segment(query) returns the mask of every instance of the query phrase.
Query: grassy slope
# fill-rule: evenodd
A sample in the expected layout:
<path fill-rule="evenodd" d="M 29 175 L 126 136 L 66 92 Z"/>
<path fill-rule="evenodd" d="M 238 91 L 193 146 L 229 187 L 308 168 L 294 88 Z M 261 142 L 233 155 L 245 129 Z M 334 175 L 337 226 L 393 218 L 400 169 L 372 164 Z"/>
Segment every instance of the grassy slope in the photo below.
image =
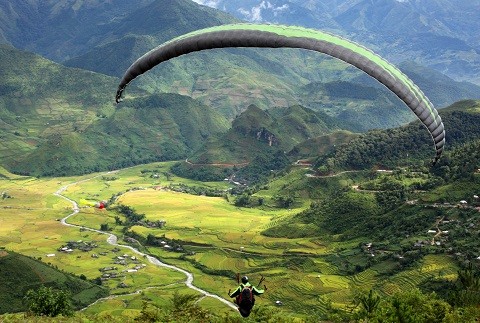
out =
<path fill-rule="evenodd" d="M 0 114 L 2 121 L 0 125 L 1 147 L 0 163 L 11 170 L 25 174 L 45 175 L 83 173 L 141 163 L 149 161 L 182 158 L 188 153 L 203 144 L 203 140 L 213 134 L 225 131 L 227 126 L 225 119 L 210 109 L 189 98 L 176 95 L 164 95 L 159 97 L 139 98 L 134 102 L 125 101 L 118 110 L 112 105 L 116 79 L 102 75 L 77 69 L 67 68 L 32 54 L 19 51 L 3 45 L 0 49 L 1 78 L 0 85 Z M 133 94 L 141 94 L 133 89 Z"/>
<path fill-rule="evenodd" d="M 308 203 L 311 198 L 322 199 L 356 182 L 365 180 L 360 173 L 331 178 L 318 179 L 306 177 L 303 168 L 295 168 L 285 176 L 270 183 L 268 191 L 259 191 L 258 195 L 267 199 L 263 210 L 233 208 L 221 198 L 195 197 L 178 193 L 151 190 L 133 191 L 122 196 L 120 201 L 131 206 L 153 220 L 163 219 L 167 221 L 167 229 L 159 230 L 137 226 L 131 229 L 140 236 L 151 234 L 185 242 L 188 251 L 195 251 L 195 255 L 179 258 L 179 254 L 168 252 L 153 248 L 148 249 L 169 262 L 177 264 L 194 272 L 199 286 L 221 291 L 229 288 L 229 277 L 224 276 L 225 271 L 246 273 L 253 277 L 261 273 L 266 275 L 270 292 L 260 299 L 260 304 L 267 305 L 277 299 L 283 299 L 286 310 L 305 313 L 326 313 L 328 300 L 341 307 L 350 300 L 352 289 L 375 287 L 384 294 L 391 294 L 408 286 L 415 286 L 427 280 L 433 275 L 451 279 L 455 277 L 456 265 L 447 255 L 428 255 L 422 263 L 407 267 L 399 260 L 394 260 L 393 255 L 400 251 L 399 246 L 410 246 L 415 238 L 425 239 L 426 230 L 434 225 L 436 219 L 429 215 L 433 210 L 418 208 L 403 211 L 408 219 L 408 223 L 399 222 L 398 211 L 384 217 L 390 220 L 379 220 L 378 211 L 372 213 L 372 223 L 391 222 L 391 226 L 384 229 L 379 225 L 376 236 L 403 228 L 411 234 L 410 238 L 402 242 L 391 239 L 379 238 L 384 250 L 375 261 L 371 262 L 368 255 L 359 246 L 362 242 L 371 241 L 372 237 L 365 234 L 364 226 L 370 221 L 370 216 L 364 217 L 365 223 L 359 222 L 357 228 L 349 233 L 345 232 L 345 222 L 351 223 L 358 216 L 357 211 L 363 210 L 365 215 L 370 213 L 374 198 L 370 193 L 349 193 L 355 212 L 351 212 L 348 222 L 343 217 L 331 218 L 328 227 L 319 234 L 309 222 L 296 221 L 285 223 L 290 217 L 290 211 L 269 210 L 275 204 L 270 200 L 276 193 L 297 192 L 297 202 Z M 288 232 L 306 233 L 293 238 L 260 236 L 259 231 L 280 225 Z M 280 286 L 288 275 L 291 292 L 287 295 L 282 293 Z M 297 203 L 293 212 L 302 210 L 302 203 Z M 154 185 L 162 185 L 166 179 L 160 178 Z M 334 227 L 338 228 L 337 235 L 329 232 Z M 78 218 L 85 226 L 90 220 Z M 204 246 L 188 246 L 190 241 Z M 83 193 L 78 190 L 74 196 L 81 197 Z M 338 233 L 342 233 L 345 238 L 339 239 Z M 98 184 L 89 186 L 94 191 Z M 354 274 L 352 270 L 358 267 L 359 271 Z M 318 300 L 318 293 L 324 296 Z M 305 193 L 298 191 L 301 186 Z M 116 183 L 111 183 L 110 191 Z"/>
<path fill-rule="evenodd" d="M 188 153 L 202 145 L 205 138 L 225 131 L 226 127 L 225 119 L 209 109 L 186 97 L 166 94 L 150 97 L 133 102 L 126 102 L 112 115 L 93 124 L 81 134 L 74 133 L 59 139 L 55 138 L 39 148 L 36 152 L 26 157 L 26 163 L 14 170 L 26 171 L 47 175 L 75 173 L 84 173 L 90 170 L 111 169 L 159 160 L 178 159 L 186 157 Z M 37 160 L 36 169 L 27 160 Z"/>
<path fill-rule="evenodd" d="M 83 131 L 97 118 L 97 114 L 110 114 L 114 111 L 109 99 L 105 94 L 114 86 L 114 79 L 101 75 L 74 69 L 67 69 L 33 54 L 22 52 L 6 46 L 0 46 L 1 91 L 0 96 L 0 114 L 2 118 L 1 128 L 2 144 L 1 148 L 2 164 L 6 164 L 11 167 L 48 138 L 62 135 L 75 131 Z"/>
<path fill-rule="evenodd" d="M 0 294 L 2 298 L 0 302 L 0 313 L 24 311 L 26 310 L 23 298 L 28 290 L 32 289 L 36 290 L 39 286 L 44 285 L 58 289 L 66 290 L 71 293 L 73 303 L 76 309 L 82 308 L 100 298 L 108 295 L 108 291 L 104 288 L 66 273 L 60 271 L 34 259 L 26 257 L 17 253 L 0 250 L 0 270 L 2 274 L 0 278 Z"/>

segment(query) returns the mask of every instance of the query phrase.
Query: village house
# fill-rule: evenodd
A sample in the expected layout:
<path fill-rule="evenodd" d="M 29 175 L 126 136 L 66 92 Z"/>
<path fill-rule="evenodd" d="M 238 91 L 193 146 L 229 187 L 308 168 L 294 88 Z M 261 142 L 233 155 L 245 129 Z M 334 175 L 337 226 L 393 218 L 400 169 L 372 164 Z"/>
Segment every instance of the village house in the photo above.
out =
<path fill-rule="evenodd" d="M 102 272 L 108 271 L 117 270 L 117 267 L 105 267 L 98 270 Z"/>

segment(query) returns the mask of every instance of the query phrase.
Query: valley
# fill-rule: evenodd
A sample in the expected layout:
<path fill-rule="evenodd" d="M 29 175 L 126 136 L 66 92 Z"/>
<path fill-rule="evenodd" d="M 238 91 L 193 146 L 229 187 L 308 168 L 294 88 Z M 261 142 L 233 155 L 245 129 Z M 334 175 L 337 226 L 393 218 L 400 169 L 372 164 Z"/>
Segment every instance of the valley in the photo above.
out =
<path fill-rule="evenodd" d="M 256 300 L 249 322 L 366 322 L 477 323 L 480 316 L 480 44 L 478 36 L 480 0 L 347 0 L 241 0 L 112 0 L 0 1 L 0 322 L 181 322 L 244 323 L 229 295 L 244 274 L 267 291 Z M 148 70 L 152 52 L 168 60 Z M 139 74 L 125 72 L 140 57 L 147 58 L 137 65 Z"/>
<path fill-rule="evenodd" d="M 198 182 L 178 177 L 168 172 L 173 163 L 156 163 L 137 166 L 113 172 L 65 178 L 38 179 L 13 175 L 4 171 L 0 185 L 10 198 L 2 199 L 1 235 L 3 248 L 46 260 L 51 265 L 78 275 L 83 274 L 90 280 L 101 279 L 112 295 L 83 309 L 84 315 L 121 315 L 132 319 L 140 313 L 142 299 L 160 306 L 168 306 L 165 297 L 176 291 L 191 293 L 184 284 L 186 271 L 193 273 L 193 284 L 201 289 L 193 293 L 205 291 L 226 298 L 226 291 L 235 285 L 235 273 L 247 274 L 255 280 L 264 275 L 268 289 L 267 293 L 258 299 L 258 307 L 274 307 L 277 300 L 284 304 L 278 309 L 288 317 L 325 316 L 332 308 L 347 309 L 357 291 L 374 287 L 386 296 L 436 280 L 455 281 L 458 257 L 445 246 L 449 234 L 434 237 L 429 231 L 438 227 L 441 219 L 443 233 L 462 224 L 463 213 L 469 214 L 469 222 L 480 217 L 480 211 L 456 206 L 438 213 L 438 207 L 428 201 L 429 192 L 416 193 L 428 215 L 423 226 L 414 228 L 412 236 L 403 237 L 399 234 L 381 239 L 372 237 L 366 232 L 347 238 L 324 229 L 316 231 L 314 223 L 306 223 L 301 218 L 312 201 L 304 195 L 296 195 L 293 207 L 279 208 L 274 197 L 279 187 L 294 186 L 300 181 L 323 191 L 338 187 L 348 191 L 353 184 L 366 189 L 360 192 L 352 190 L 350 194 L 373 197 L 376 183 L 366 180 L 367 175 L 358 172 L 320 178 L 307 177 L 308 169 L 294 166 L 286 173 L 252 195 L 265 199 L 261 207 L 236 207 L 228 192 L 232 184 L 224 182 Z M 179 185 L 225 191 L 224 197 L 213 197 L 183 193 L 169 188 Z M 127 225 L 128 219 L 118 212 L 118 205 L 125 205 L 149 220 Z M 59 250 L 73 241 L 93 242 L 96 247 L 87 251 L 73 250 L 66 252 Z M 214 299 L 207 297 L 200 300 L 201 307 L 227 313 L 228 306 L 216 304 Z M 396 175 L 390 172 L 378 172 L 377 181 L 381 182 Z M 411 174 L 409 182 L 422 181 L 426 174 Z M 171 266 L 181 268 L 180 272 L 161 266 L 153 257 Z M 118 244 L 129 245 L 128 249 L 114 247 L 116 239 L 112 235 L 118 236 Z M 100 201 L 108 201 L 106 210 L 94 206 Z M 282 234 L 284 229 L 296 231 L 292 236 Z M 165 224 L 161 227 L 153 226 L 158 221 Z M 62 221 L 75 227 L 61 226 Z M 115 267 L 102 274 L 102 269 Z M 108 244 L 105 234 L 111 235 Z M 479 173 L 475 181 L 480 182 Z"/>

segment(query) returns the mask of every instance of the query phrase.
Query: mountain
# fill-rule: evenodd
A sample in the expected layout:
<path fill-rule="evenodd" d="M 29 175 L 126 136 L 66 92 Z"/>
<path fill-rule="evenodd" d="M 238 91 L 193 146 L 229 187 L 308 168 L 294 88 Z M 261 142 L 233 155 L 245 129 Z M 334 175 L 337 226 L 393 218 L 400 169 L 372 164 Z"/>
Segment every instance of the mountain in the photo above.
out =
<path fill-rule="evenodd" d="M 344 77 L 345 80 L 326 81 L 322 82 L 313 82 L 300 88 L 299 94 L 303 105 L 318 111 L 322 111 L 348 123 L 346 129 L 357 132 L 362 132 L 371 129 L 380 129 L 397 127 L 414 120 L 414 116 L 401 100 L 374 79 L 363 73 L 358 73 L 350 78 Z M 451 104 L 452 99 L 456 101 L 467 99 L 480 99 L 480 87 L 469 82 L 458 82 L 439 72 L 411 61 L 406 61 L 398 66 L 402 71 L 417 84 L 437 108 L 442 108 Z"/>
<path fill-rule="evenodd" d="M 24 52 L 5 45 L 0 45 L 0 117 L 2 121 L 0 127 L 1 146 L 0 161 L 4 165 L 14 166 L 39 146 L 51 138 L 60 137 L 74 132 L 81 133 L 93 122 L 113 113 L 112 96 L 107 93 L 112 93 L 116 83 L 114 78 L 90 72 L 65 67 L 28 52 Z"/>
<path fill-rule="evenodd" d="M 201 152 L 192 155 L 205 142 L 214 147 L 221 147 L 225 143 L 208 140 L 228 129 L 226 118 L 233 120 L 251 103 L 263 109 L 283 127 L 279 128 L 272 123 L 264 127 L 281 139 L 281 149 L 288 151 L 305 140 L 324 134 L 292 119 L 281 121 L 272 108 L 301 105 L 343 120 L 342 129 L 357 131 L 398 126 L 412 120 L 413 116 L 397 98 L 357 70 L 337 60 L 303 50 L 277 49 L 232 49 L 207 51 L 184 56 L 166 63 L 138 79 L 126 93 L 137 102 L 127 100 L 115 110 L 111 102 L 118 79 L 103 75 L 119 76 L 130 62 L 155 44 L 190 30 L 237 20 L 222 12 L 184 0 L 141 1 L 134 7 L 125 1 L 117 0 L 102 2 L 92 1 L 54 1 L 1 4 L 1 34 L 5 41 L 66 60 L 71 67 L 65 67 L 29 53 L 16 50 L 6 44 L 1 47 L 1 61 L 0 102 L 2 150 L 1 162 L 11 170 L 27 174 L 80 173 L 150 161 L 200 156 Z M 480 92 L 476 86 L 454 81 L 419 65 L 407 63 L 404 67 L 438 107 L 454 99 L 477 98 Z M 199 159 L 239 161 L 252 157 L 222 149 Z M 239 143 L 240 118 L 234 124 L 234 139 L 239 147 L 245 147 L 246 143 Z M 178 95 L 147 95 L 147 93 L 172 92 Z M 189 114 L 196 119 L 188 121 L 180 115 Z M 107 6 L 116 7 L 107 13 L 99 13 L 106 10 Z M 292 136 L 294 126 L 299 126 L 299 132 Z M 78 46 L 67 46 L 74 39 Z M 172 129 L 157 129 L 164 124 Z M 338 14 L 348 12 L 346 6 Z M 56 29 L 52 27 L 53 22 L 58 22 Z M 309 10 L 316 8 L 312 3 Z M 84 69 L 102 72 L 89 72 Z"/>
<path fill-rule="evenodd" d="M 480 27 L 480 1 L 477 0 L 459 3 L 452 0 L 411 0 L 407 1 L 385 0 L 374 2 L 363 0 L 336 15 L 336 21 L 341 23 L 342 27 L 351 34 L 356 34 L 376 46 L 381 53 L 394 62 L 401 62 L 407 57 L 414 57 L 417 63 L 431 67 L 459 81 L 470 81 L 480 85 L 479 73 L 480 69 L 480 45 L 477 34 Z"/>
<path fill-rule="evenodd" d="M 12 168 L 17 173 L 50 176 L 87 173 L 104 169 L 116 169 L 141 163 L 147 163 L 155 161 L 182 159 L 186 157 L 193 151 L 199 148 L 209 136 L 226 131 L 226 120 L 212 110 L 188 97 L 172 94 L 164 94 L 156 96 L 149 96 L 143 99 L 138 99 L 132 105 L 116 110 L 115 113 L 92 124 L 83 133 L 72 133 L 59 137 L 52 137 L 37 147 L 39 148 L 27 155 Z"/>
<path fill-rule="evenodd" d="M 437 107 L 445 107 L 452 104 L 452 98 L 455 102 L 467 99 L 480 99 L 480 87 L 471 83 L 462 81 L 456 81 L 442 73 L 430 68 L 423 66 L 411 61 L 406 61 L 400 64 L 399 63 L 399 68 L 410 78 L 417 84 L 421 84 L 421 88 L 425 93 Z"/>
<path fill-rule="evenodd" d="M 296 159 L 294 160 L 316 158 L 314 157 L 325 155 L 334 150 L 336 146 L 347 144 L 353 139 L 359 136 L 358 134 L 343 130 L 339 130 L 341 131 L 336 131 L 330 134 L 320 136 L 305 140 L 297 145 L 295 145 L 293 149 L 288 152 L 289 159 Z"/>
<path fill-rule="evenodd" d="M 92 72 L 62 66 L 33 54 L 2 45 L 0 49 L 0 125 L 0 163 L 10 170 L 23 174 L 46 175 L 61 175 L 85 173 L 105 169 L 109 169 L 156 160 L 183 158 L 196 149 L 210 136 L 227 130 L 227 120 L 209 108 L 188 97 L 175 94 L 166 94 L 154 96 L 145 96 L 145 92 L 133 89 L 130 93 L 138 96 L 135 101 L 126 100 L 121 108 L 115 108 L 113 101 L 116 85 L 116 79 Z"/>
<path fill-rule="evenodd" d="M 69 66 L 85 69 L 112 76 L 120 77 L 128 66 L 145 52 L 171 38 L 196 29 L 239 21 L 228 14 L 185 0 L 144 0 L 133 4 L 123 0 L 112 0 L 108 2 L 63 0 L 59 2 L 47 1 L 32 1 L 27 4 L 15 2 L 0 5 L 0 32 L 8 42 L 20 48 L 31 50 Z M 195 53 L 174 59 L 159 66 L 135 81 L 134 85 L 141 87 L 150 93 L 169 92 L 190 96 L 220 112 L 229 119 L 233 119 L 249 105 L 254 104 L 264 109 L 299 104 L 313 108 L 319 108 L 319 102 L 310 102 L 302 88 L 310 83 L 344 81 L 357 77 L 360 73 L 344 64 L 319 54 L 300 50 L 276 50 L 228 49 Z M 344 3 L 333 1 L 322 3 L 299 1 L 282 2 L 278 1 L 261 2 L 262 12 L 273 12 L 272 17 L 285 17 L 293 15 L 298 20 L 278 21 L 287 23 L 308 25 L 304 17 L 310 17 L 314 28 L 320 23 L 342 34 L 354 37 L 358 35 L 343 31 L 346 27 L 335 21 L 338 15 L 344 15 L 361 2 Z M 361 110 L 365 113 L 359 130 L 396 126 L 410 120 L 403 109 L 382 109 L 386 106 L 391 106 L 391 100 L 382 98 L 363 104 Z M 479 88 L 466 94 L 464 90 L 437 94 L 442 98 L 438 100 L 434 91 L 430 98 L 438 106 L 448 105 L 459 99 L 478 98 Z M 333 116 L 345 106 L 345 98 L 331 96 L 324 105 L 335 107 L 329 110 Z M 218 8 L 233 8 L 240 3 L 217 1 Z M 355 119 L 353 110 L 347 109 L 343 118 Z M 371 43 L 374 49 L 388 48 L 392 45 Z M 242 9 L 257 2 L 253 1 L 242 2 Z M 368 42 L 370 38 L 362 34 L 361 43 Z M 458 96 L 457 92 L 469 95 L 473 92 L 478 96 Z M 419 87 L 424 88 L 423 79 L 419 78 Z M 469 87 L 468 84 L 457 85 L 461 87 Z M 388 111 L 388 118 L 384 115 L 383 111 Z M 414 54 L 403 57 L 418 57 Z"/>
<path fill-rule="evenodd" d="M 29 50 L 56 61 L 60 62 L 75 56 L 91 47 L 108 41 L 107 30 L 111 30 L 110 24 L 117 24 L 129 12 L 153 2 L 153 0 L 139 0 L 134 2 L 126 0 L 86 0 L 82 1 L 72 0 L 31 0 L 27 1 L 5 1 L 0 4 L 0 32 L 4 42 L 21 49 Z"/>
<path fill-rule="evenodd" d="M 345 129 L 357 132 L 361 132 L 372 129 L 397 127 L 413 120 L 414 116 L 408 108 L 394 95 L 384 87 L 376 85 L 376 81 L 367 76 L 359 75 L 358 78 L 364 81 L 363 84 L 359 84 L 357 80 L 348 81 L 318 82 L 308 84 L 301 89 L 303 104 L 316 110 L 325 112 L 345 122 Z"/>
<path fill-rule="evenodd" d="M 309 139 L 330 133 L 342 127 L 338 121 L 324 113 L 314 111 L 301 106 L 294 106 L 286 108 L 273 108 L 265 111 L 252 104 L 232 122 L 232 126 L 225 135 L 211 140 L 191 157 L 188 159 L 193 163 L 203 164 L 220 163 L 228 163 L 233 164 L 252 161 L 257 156 L 270 156 L 279 151 L 283 152 L 291 150 L 294 146 Z"/>
<path fill-rule="evenodd" d="M 405 126 L 393 129 L 379 130 L 373 130 L 353 139 L 346 144 L 338 146 L 333 150 L 319 157 L 316 164 L 324 169 L 329 165 L 331 171 L 365 169 L 374 167 L 391 168 L 407 164 L 421 164 L 421 159 L 426 165 L 434 154 L 430 137 L 424 126 L 416 121 Z M 441 111 L 442 120 L 445 126 L 446 136 L 446 143 L 445 156 L 440 159 L 439 166 L 448 160 L 449 151 L 477 140 L 480 136 L 480 129 L 478 125 L 480 121 L 480 100 L 467 100 L 458 102 Z"/>
<path fill-rule="evenodd" d="M 278 23 L 290 25 L 299 25 L 311 28 L 318 28 L 319 25 L 328 26 L 330 30 L 341 28 L 329 13 L 323 2 L 316 1 L 303 1 L 275 0 L 264 1 L 254 0 L 218 0 L 214 1 L 202 0 L 193 0 L 197 3 L 213 7 L 230 13 L 240 19 L 252 22 L 263 22 Z"/>
<path fill-rule="evenodd" d="M 207 4 L 228 12 L 242 19 L 258 22 L 269 22 L 298 25 L 334 31 L 365 44 L 395 63 L 402 62 L 406 57 L 415 58 L 416 62 L 433 68 L 459 81 L 469 81 L 480 85 L 480 40 L 477 35 L 480 28 L 480 0 L 458 2 L 454 0 L 328 0 L 324 1 L 298 0 L 271 0 L 267 1 L 253 0 L 223 0 L 211 1 L 197 0 L 196 2 Z"/>
<path fill-rule="evenodd" d="M 348 81 L 362 74 L 344 64 L 328 58 L 324 55 L 297 50 L 269 50 L 234 49 L 230 50 L 215 50 L 202 53 L 195 53 L 174 59 L 159 66 L 135 81 L 135 84 L 149 91 L 160 91 L 180 93 L 198 99 L 204 104 L 214 107 L 231 120 L 250 104 L 254 104 L 264 109 L 273 107 L 300 104 L 314 109 L 327 107 L 332 115 L 337 116 L 340 110 L 345 112 L 340 117 L 350 120 L 358 120 L 360 125 L 357 130 L 398 126 L 412 120 L 411 115 L 401 108 L 402 103 L 389 94 L 362 104 L 360 109 L 363 114 L 359 121 L 357 112 L 345 106 L 352 104 L 343 97 L 330 96 L 326 102 L 320 102 L 318 94 L 314 103 L 310 99 L 310 95 L 316 95 L 301 90 L 310 83 Z M 139 9 L 126 20 L 136 22 L 115 30 L 120 38 L 105 45 L 95 47 L 92 51 L 67 61 L 67 65 L 88 69 L 110 75 L 120 76 L 130 63 L 142 54 L 168 38 L 193 29 L 206 27 L 198 21 L 216 24 L 221 22 L 202 6 L 185 5 L 182 1 L 174 5 L 183 9 L 180 14 L 172 8 L 167 10 L 158 10 L 160 1 L 156 1 L 144 9 Z M 435 105 L 440 107 L 448 105 L 458 100 L 470 98 L 480 98 L 480 87 L 464 82 L 460 83 L 441 75 L 433 69 L 407 63 L 405 72 L 408 76 L 411 70 L 417 74 L 421 73 L 427 77 L 417 77 L 418 84 L 427 94 Z M 168 11 L 181 25 L 157 23 L 154 27 L 147 28 L 152 17 L 163 17 Z M 277 8 L 285 8 L 275 11 L 272 2 L 261 2 L 278 16 L 298 9 L 299 3 L 283 7 L 279 1 Z M 431 90 L 441 81 L 452 90 L 446 91 Z M 325 8 L 321 9 L 310 4 L 308 10 L 328 12 Z M 324 22 L 330 27 L 337 26 L 340 33 L 346 33 L 336 24 Z M 374 48 L 380 50 L 385 47 L 392 47 L 385 43 L 383 48 L 373 43 Z M 144 18 L 138 27 L 137 13 Z M 190 17 L 188 29 L 184 23 L 186 16 Z M 346 86 L 345 90 L 349 92 L 350 88 L 347 83 L 339 83 Z M 416 53 L 402 56 L 407 57 L 417 57 Z M 361 43 L 370 38 L 362 36 Z M 223 18 L 223 23 L 232 22 Z M 225 8 L 235 4 L 229 2 Z M 341 9 L 343 14 L 348 9 Z M 197 19 L 197 15 L 205 18 Z M 435 81 L 431 81 L 434 74 Z M 249 3 L 241 3 L 245 6 Z"/>
<path fill-rule="evenodd" d="M 218 25 L 236 22 L 237 20 L 220 11 L 197 5 L 191 1 L 181 0 L 168 1 L 162 0 L 156 0 L 144 6 L 139 6 L 133 10 L 125 12 L 125 17 L 108 23 L 105 27 L 106 31 L 105 36 L 106 41 L 94 44 L 88 50 L 72 58 L 64 61 L 67 66 L 78 67 L 114 76 L 122 76 L 124 71 L 128 68 L 133 61 L 151 49 L 162 43 L 175 37 L 195 30 Z"/>

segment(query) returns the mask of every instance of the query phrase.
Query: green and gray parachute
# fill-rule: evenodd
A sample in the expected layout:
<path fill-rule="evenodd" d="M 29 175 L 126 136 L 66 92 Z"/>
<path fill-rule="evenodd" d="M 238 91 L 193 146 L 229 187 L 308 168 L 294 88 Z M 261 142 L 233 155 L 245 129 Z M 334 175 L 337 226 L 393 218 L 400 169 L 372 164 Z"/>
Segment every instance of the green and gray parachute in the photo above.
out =
<path fill-rule="evenodd" d="M 192 52 L 217 48 L 242 47 L 277 48 L 297 48 L 315 51 L 334 57 L 354 66 L 376 79 L 401 99 L 415 114 L 427 128 L 433 139 L 436 152 L 434 163 L 439 159 L 443 151 L 445 140 L 444 126 L 441 119 L 433 105 L 419 88 L 405 75 L 396 67 L 363 46 L 335 35 L 316 30 L 290 26 L 258 24 L 233 24 L 213 27 L 192 32 L 173 39 L 148 52 L 133 63 L 125 73 L 119 85 L 116 96 L 116 103 L 120 102 L 122 94 L 126 87 L 133 79 L 165 61 Z"/>

